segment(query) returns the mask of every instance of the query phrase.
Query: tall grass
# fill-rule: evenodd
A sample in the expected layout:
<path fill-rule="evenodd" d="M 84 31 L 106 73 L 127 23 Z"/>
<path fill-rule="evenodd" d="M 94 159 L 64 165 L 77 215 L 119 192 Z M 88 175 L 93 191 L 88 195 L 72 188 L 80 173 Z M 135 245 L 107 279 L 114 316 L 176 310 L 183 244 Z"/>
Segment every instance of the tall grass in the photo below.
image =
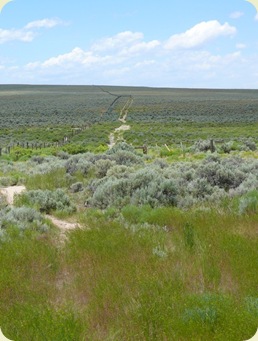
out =
<path fill-rule="evenodd" d="M 123 209 L 121 213 L 111 209 L 105 212 L 90 209 L 80 215 L 80 220 L 85 229 L 78 229 L 70 232 L 66 243 L 61 249 L 51 232 L 39 237 L 29 235 L 22 238 L 16 235 L 10 243 L 2 244 L 0 250 L 0 323 L 6 336 L 14 340 L 93 340 L 201 340 L 242 341 L 254 335 L 258 322 L 258 298 L 257 294 L 258 244 L 256 230 L 257 222 L 248 216 L 241 217 L 228 212 L 218 212 L 212 209 L 184 211 L 174 208 L 151 209 L 147 206 L 141 208 L 129 206 Z"/>
<path fill-rule="evenodd" d="M 65 169 L 59 168 L 58 169 L 54 169 L 48 172 L 41 174 L 30 175 L 26 180 L 26 187 L 30 190 L 35 190 L 39 189 L 46 190 L 53 190 L 57 188 L 63 188 L 68 186 L 69 184 L 68 180 L 65 175 Z"/>

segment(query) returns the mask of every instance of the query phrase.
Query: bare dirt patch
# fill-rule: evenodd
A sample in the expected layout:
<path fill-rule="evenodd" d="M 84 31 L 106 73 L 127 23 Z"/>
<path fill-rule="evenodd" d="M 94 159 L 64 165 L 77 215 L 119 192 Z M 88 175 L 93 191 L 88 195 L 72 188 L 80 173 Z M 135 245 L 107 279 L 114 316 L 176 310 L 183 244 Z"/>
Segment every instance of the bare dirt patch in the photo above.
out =
<path fill-rule="evenodd" d="M 26 190 L 25 186 L 21 185 L 22 186 L 13 186 L 2 188 L 1 187 L 0 191 L 6 198 L 7 202 L 9 205 L 13 205 L 14 199 L 15 194 L 19 194 Z"/>
<path fill-rule="evenodd" d="M 60 232 L 60 240 L 61 244 L 64 244 L 67 239 L 67 232 L 73 230 L 77 228 L 81 228 L 80 224 L 78 223 L 74 223 L 62 220 L 55 217 L 51 215 L 46 215 L 46 219 L 47 217 L 53 224 L 59 228 Z"/>
<path fill-rule="evenodd" d="M 114 145 L 115 145 L 117 141 L 122 140 L 122 134 L 125 130 L 126 131 L 130 130 L 131 127 L 128 125 L 121 125 L 121 126 L 115 129 L 114 132 L 110 133 L 109 138 L 109 142 L 108 146 L 110 150 Z"/>
<path fill-rule="evenodd" d="M 130 130 L 130 126 L 128 125 L 122 125 L 114 130 L 117 132 L 121 131 L 125 131 Z"/>

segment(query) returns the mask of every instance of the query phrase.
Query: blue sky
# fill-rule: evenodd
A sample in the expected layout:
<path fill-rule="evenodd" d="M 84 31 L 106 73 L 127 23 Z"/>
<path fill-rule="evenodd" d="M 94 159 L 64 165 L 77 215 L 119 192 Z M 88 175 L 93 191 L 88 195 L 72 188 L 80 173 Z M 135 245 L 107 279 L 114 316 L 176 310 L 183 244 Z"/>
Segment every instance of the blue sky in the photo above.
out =
<path fill-rule="evenodd" d="M 215 1 L 199 0 L 193 1 L 171 0 L 133 0 L 129 1 L 117 0 L 93 0 L 61 1 L 45 0 L 40 2 L 33 0 L 14 0 L 4 6 L 0 15 L 0 84 L 92 84 L 200 88 L 258 88 L 258 17 L 255 7 L 245 0 L 219 0 Z"/>

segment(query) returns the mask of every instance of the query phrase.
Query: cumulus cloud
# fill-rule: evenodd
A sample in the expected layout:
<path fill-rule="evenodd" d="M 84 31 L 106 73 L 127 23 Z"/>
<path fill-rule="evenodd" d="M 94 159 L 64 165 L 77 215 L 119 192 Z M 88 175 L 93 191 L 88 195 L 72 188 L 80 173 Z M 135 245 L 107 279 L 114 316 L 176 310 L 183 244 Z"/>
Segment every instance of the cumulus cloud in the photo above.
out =
<path fill-rule="evenodd" d="M 187 49 L 199 47 L 210 41 L 215 39 L 221 36 L 233 36 L 236 32 L 236 28 L 226 23 L 222 25 L 216 20 L 211 20 L 213 21 L 203 22 L 199 23 L 185 32 L 180 34 L 176 34 L 170 37 L 165 46 L 166 49 L 176 49 L 180 48 L 183 49 Z"/>
<path fill-rule="evenodd" d="M 145 41 L 143 33 L 139 32 L 133 32 L 129 31 L 121 32 L 113 36 L 105 38 L 93 44 L 90 49 L 85 51 L 79 47 L 75 48 L 70 52 L 53 57 L 40 63 L 29 64 L 27 67 L 38 67 L 39 65 L 44 68 L 53 67 L 61 67 L 68 68 L 78 64 L 87 67 L 91 67 L 95 65 L 105 66 L 110 65 L 118 65 L 125 62 L 130 63 L 133 59 L 138 57 L 144 60 L 149 60 L 152 55 L 158 55 L 160 53 L 166 53 L 167 50 L 184 49 L 191 49 L 198 48 L 211 40 L 224 36 L 232 36 L 236 31 L 235 27 L 231 26 L 227 23 L 221 24 L 217 21 L 210 21 L 208 22 L 201 22 L 185 32 L 180 34 L 176 34 L 172 36 L 165 42 L 155 40 Z M 137 63 L 142 61 L 136 60 Z"/>
<path fill-rule="evenodd" d="M 30 42 L 34 40 L 37 34 L 36 29 L 45 28 L 52 28 L 63 23 L 60 19 L 41 19 L 43 20 L 34 21 L 29 23 L 22 28 L 18 29 L 10 29 L 8 30 L 4 29 L 0 29 L 0 44 L 3 44 L 7 42 L 13 41 Z"/>
<path fill-rule="evenodd" d="M 111 37 L 108 37 L 101 40 L 96 43 L 92 46 L 92 50 L 97 51 L 106 51 L 120 48 L 137 43 L 143 39 L 143 33 L 137 32 L 126 31 L 117 34 Z"/>
<path fill-rule="evenodd" d="M 227 87 L 232 80 L 233 75 L 237 75 L 240 69 L 247 67 L 242 57 L 243 44 L 234 45 L 232 52 L 225 54 L 221 53 L 215 54 L 210 52 L 208 43 L 212 40 L 215 46 L 215 39 L 219 42 L 221 37 L 228 38 L 236 33 L 236 28 L 226 23 L 222 24 L 217 21 L 201 22 L 183 33 L 173 35 L 165 41 L 157 40 L 147 40 L 141 32 L 124 31 L 110 37 L 106 37 L 96 42 L 89 49 L 84 49 L 78 46 L 65 53 L 57 55 L 41 61 L 34 61 L 19 69 L 19 76 L 35 83 L 86 84 L 108 84 L 166 86 L 204 87 L 213 84 L 219 86 L 219 82 L 225 82 L 222 86 Z M 234 79 L 233 85 L 237 84 Z"/>
<path fill-rule="evenodd" d="M 6 42 L 15 40 L 25 42 L 30 42 L 34 39 L 35 35 L 35 33 L 34 32 L 21 29 L 22 30 L 17 30 L 13 29 L 9 30 L 0 29 L 0 44 L 6 43 Z"/>
<path fill-rule="evenodd" d="M 93 45 L 90 49 L 86 51 L 79 47 L 74 48 L 73 50 L 67 53 L 52 57 L 42 62 L 29 63 L 26 67 L 30 69 L 40 67 L 44 68 L 61 67 L 67 68 L 78 65 L 85 67 L 83 68 L 92 67 L 98 65 L 102 67 L 109 65 L 116 65 L 130 61 L 134 57 L 138 57 L 140 58 L 154 52 L 158 47 L 162 48 L 162 44 L 159 40 L 145 41 L 143 33 L 127 31 L 126 32 L 122 32 L 114 36 L 103 39 Z"/>
<path fill-rule="evenodd" d="M 72 64 L 78 64 L 91 65 L 98 62 L 103 61 L 103 59 L 95 55 L 90 51 L 85 51 L 78 47 L 75 47 L 71 52 L 51 58 L 42 63 L 42 66 L 45 67 L 62 66 L 66 66 L 66 67 Z"/>

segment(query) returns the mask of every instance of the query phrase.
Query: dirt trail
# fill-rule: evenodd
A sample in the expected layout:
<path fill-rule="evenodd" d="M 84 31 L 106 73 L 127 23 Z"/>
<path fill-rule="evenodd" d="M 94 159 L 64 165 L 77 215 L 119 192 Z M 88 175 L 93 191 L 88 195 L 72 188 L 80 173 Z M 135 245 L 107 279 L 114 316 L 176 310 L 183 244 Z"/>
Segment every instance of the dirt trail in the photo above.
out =
<path fill-rule="evenodd" d="M 73 223 L 62 220 L 55 217 L 51 215 L 46 215 L 46 219 L 47 218 L 56 226 L 60 229 L 60 231 L 59 240 L 61 244 L 64 244 L 67 239 L 67 232 L 71 230 L 73 230 L 77 228 L 81 228 L 80 224 L 78 223 Z"/>
<path fill-rule="evenodd" d="M 109 149 L 113 148 L 113 147 L 115 144 L 115 138 L 114 133 L 110 133 L 109 138 L 109 144 L 108 145 Z"/>
<path fill-rule="evenodd" d="M 109 142 L 108 146 L 110 150 L 116 143 L 116 141 L 121 140 L 122 140 L 122 135 L 123 131 L 131 130 L 129 129 L 132 128 L 128 125 L 121 125 L 121 126 L 115 129 L 114 132 L 110 133 L 109 138 Z"/>
<path fill-rule="evenodd" d="M 76 228 L 78 228 L 81 226 L 77 223 L 73 223 L 59 219 L 51 215 L 46 215 L 46 219 L 47 217 L 54 225 L 58 227 L 63 231 L 72 230 Z"/>
<path fill-rule="evenodd" d="M 72 223 L 59 219 L 58 219 L 51 215 L 46 215 L 46 219 L 47 217 L 53 224 L 59 228 L 61 233 L 60 238 L 63 242 L 66 238 L 66 233 L 68 230 L 72 230 L 76 228 L 80 228 L 81 226 L 77 223 Z M 9 205 L 12 206 L 14 202 L 14 198 L 15 194 L 19 194 L 26 190 L 25 186 L 11 186 L 9 187 L 1 188 L 0 191 L 6 198 Z"/>
<path fill-rule="evenodd" d="M 121 123 L 126 123 L 126 121 L 128 113 L 129 108 L 131 107 L 133 102 L 133 98 L 132 97 L 128 99 L 128 100 L 122 109 L 120 113 L 119 121 L 123 122 Z"/>
<path fill-rule="evenodd" d="M 26 190 L 25 186 L 21 186 L 23 185 L 19 186 L 13 186 L 2 188 L 1 187 L 0 191 L 6 198 L 8 204 L 12 206 L 14 202 L 14 198 L 15 194 L 19 194 Z"/>

